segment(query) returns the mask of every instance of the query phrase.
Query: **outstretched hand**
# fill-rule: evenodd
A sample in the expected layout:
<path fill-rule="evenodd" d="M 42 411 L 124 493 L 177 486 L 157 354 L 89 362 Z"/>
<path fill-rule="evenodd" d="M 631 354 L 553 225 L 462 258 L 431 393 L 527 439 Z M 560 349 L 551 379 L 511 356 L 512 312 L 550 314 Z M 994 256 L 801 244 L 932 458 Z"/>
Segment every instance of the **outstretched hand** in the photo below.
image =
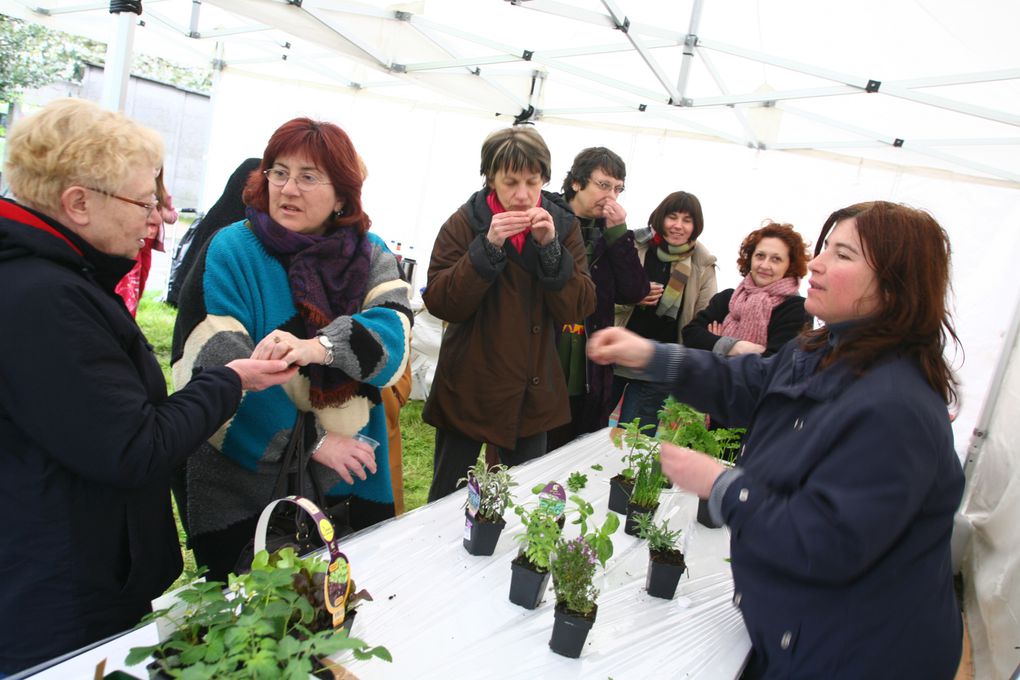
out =
<path fill-rule="evenodd" d="M 707 499 L 717 478 L 727 469 L 714 458 L 688 448 L 677 446 L 663 442 L 660 448 L 660 458 L 663 471 L 673 484 L 679 488 L 696 494 L 699 498 Z"/>
<path fill-rule="evenodd" d="M 260 391 L 269 387 L 285 383 L 295 375 L 298 369 L 298 365 L 292 365 L 281 359 L 237 359 L 226 364 L 227 367 L 235 371 L 240 377 L 243 391 Z"/>
<path fill-rule="evenodd" d="M 613 327 L 599 330 L 590 337 L 587 343 L 587 354 L 592 361 L 599 364 L 617 364 L 631 368 L 644 368 L 650 361 L 654 353 L 654 345 L 651 341 L 623 328 Z"/>

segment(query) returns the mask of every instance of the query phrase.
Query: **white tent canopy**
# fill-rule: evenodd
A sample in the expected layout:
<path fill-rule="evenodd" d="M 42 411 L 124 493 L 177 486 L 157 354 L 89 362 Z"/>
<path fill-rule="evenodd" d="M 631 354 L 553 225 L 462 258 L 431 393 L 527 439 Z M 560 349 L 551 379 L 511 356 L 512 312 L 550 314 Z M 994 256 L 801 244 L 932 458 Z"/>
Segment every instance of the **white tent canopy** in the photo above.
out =
<path fill-rule="evenodd" d="M 736 251 L 741 238 L 766 218 L 792 223 L 811 240 L 830 211 L 858 201 L 880 199 L 907 203 L 930 211 L 949 232 L 954 246 L 955 319 L 965 352 L 954 356 L 964 397 L 954 425 L 959 453 L 975 458 L 965 510 L 978 538 L 965 564 L 977 677 L 1004 677 L 1020 663 L 1020 535 L 1008 510 L 1020 497 L 1020 431 L 1014 405 L 1020 374 L 1006 359 L 1014 348 L 1013 326 L 1020 295 L 1014 264 L 1020 261 L 1020 118 L 1020 4 L 1009 0 L 905 0 L 844 3 L 680 0 L 432 0 L 401 4 L 315 0 L 149 0 L 134 32 L 134 49 L 185 63 L 217 64 L 203 206 L 213 203 L 234 166 L 246 157 L 260 155 L 272 130 L 297 114 L 335 121 L 348 131 L 370 169 L 363 196 L 375 230 L 425 267 L 438 227 L 480 183 L 477 153 L 484 135 L 521 117 L 533 121 L 552 149 L 554 190 L 577 152 L 586 146 L 608 145 L 628 163 L 624 198 L 631 227 L 641 226 L 663 195 L 681 188 L 699 195 L 707 218 L 702 240 L 720 260 L 719 288 L 737 284 Z M 104 4 L 78 0 L 0 0 L 0 12 L 107 41 L 117 25 Z M 986 394 L 1002 377 L 1001 400 L 986 402 Z M 971 443 L 976 424 L 987 434 Z"/>

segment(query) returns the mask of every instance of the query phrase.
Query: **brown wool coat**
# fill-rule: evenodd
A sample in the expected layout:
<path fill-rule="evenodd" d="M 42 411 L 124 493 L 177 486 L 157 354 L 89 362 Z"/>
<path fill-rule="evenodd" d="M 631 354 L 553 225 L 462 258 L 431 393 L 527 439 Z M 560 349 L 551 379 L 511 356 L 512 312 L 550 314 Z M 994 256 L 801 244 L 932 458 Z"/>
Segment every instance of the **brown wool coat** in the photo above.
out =
<path fill-rule="evenodd" d="M 542 206 L 552 215 L 563 252 L 558 273 L 548 278 L 541 270 L 536 243 L 529 237 L 520 255 L 508 240 L 504 246 L 506 260 L 493 266 L 488 260 L 483 243 L 492 215 L 485 201 L 486 190 L 476 193 L 443 225 L 434 243 L 423 300 L 432 314 L 448 322 L 440 350 L 434 381 L 422 417 L 436 428 L 456 431 L 470 438 L 512 449 L 518 438 L 545 432 L 570 420 L 567 389 L 555 346 L 556 329 L 564 322 L 587 317 L 595 308 L 595 288 L 587 269 L 585 251 L 576 218 L 543 195 Z"/>

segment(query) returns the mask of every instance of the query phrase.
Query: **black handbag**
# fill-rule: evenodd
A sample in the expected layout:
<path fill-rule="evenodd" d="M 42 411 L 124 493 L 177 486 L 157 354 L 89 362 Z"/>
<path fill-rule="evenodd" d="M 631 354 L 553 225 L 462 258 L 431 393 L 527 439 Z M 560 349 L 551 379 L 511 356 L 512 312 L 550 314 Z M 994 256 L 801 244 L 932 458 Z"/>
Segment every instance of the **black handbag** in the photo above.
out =
<path fill-rule="evenodd" d="M 308 468 L 312 460 L 306 442 L 316 440 L 307 436 L 306 430 L 313 427 L 314 420 L 308 413 L 299 411 L 287 445 L 282 457 L 280 470 L 271 496 L 266 505 L 287 496 L 299 496 L 308 498 L 320 508 L 333 524 L 337 540 L 353 532 L 350 522 L 350 500 L 346 499 L 327 507 L 326 497 L 316 476 Z M 295 505 L 290 503 L 277 504 L 270 518 L 265 540 L 266 550 L 271 553 L 286 547 L 291 547 L 301 556 L 319 549 L 324 545 L 311 517 Z M 233 572 L 239 574 L 249 571 L 255 553 L 255 538 L 241 551 Z"/>

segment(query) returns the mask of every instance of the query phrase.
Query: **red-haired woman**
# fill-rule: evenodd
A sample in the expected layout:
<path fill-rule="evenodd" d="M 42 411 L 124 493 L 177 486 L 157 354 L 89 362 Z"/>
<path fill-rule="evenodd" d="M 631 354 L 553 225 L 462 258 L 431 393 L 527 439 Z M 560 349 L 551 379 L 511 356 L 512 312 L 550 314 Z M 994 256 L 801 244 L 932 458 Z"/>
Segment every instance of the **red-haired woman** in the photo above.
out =
<path fill-rule="evenodd" d="M 280 459 L 298 412 L 311 413 L 306 434 L 312 470 L 331 505 L 349 501 L 349 525 L 356 530 L 394 515 L 385 420 L 380 390 L 396 382 L 405 371 L 412 319 L 407 284 L 399 277 L 397 261 L 379 238 L 369 232 L 370 220 L 360 205 L 364 170 L 348 135 L 335 125 L 299 117 L 281 126 L 270 139 L 258 170 L 250 174 L 244 192 L 247 219 L 220 230 L 205 246 L 181 293 L 172 356 L 175 384 L 185 384 L 194 371 L 238 357 L 283 358 L 302 367 L 296 377 L 281 388 L 245 395 L 235 416 L 189 460 L 182 490 L 185 523 L 198 562 L 209 567 L 211 577 L 221 579 L 233 568 L 241 550 L 252 537 L 258 515 L 271 498 L 280 469 Z M 361 432 L 380 443 L 375 450 L 353 438 Z"/>
<path fill-rule="evenodd" d="M 807 274 L 808 251 L 802 237 L 788 224 L 768 223 L 751 233 L 741 243 L 737 265 L 744 280 L 734 289 L 727 289 L 713 296 L 709 303 L 682 331 L 684 345 L 691 348 L 710 350 L 725 357 L 753 353 L 770 356 L 801 332 L 810 317 L 804 313 L 804 298 L 797 294 L 802 277 Z"/>
<path fill-rule="evenodd" d="M 708 499 L 709 513 L 729 526 L 736 605 L 741 609 L 753 646 L 744 678 L 918 678 L 948 680 L 955 676 L 961 653 L 962 625 L 953 585 L 950 545 L 954 513 L 963 495 L 964 475 L 955 449 L 946 406 L 956 398 L 956 381 L 942 351 L 956 336 L 946 304 L 949 289 L 950 245 L 944 230 L 928 213 L 901 205 L 874 201 L 835 211 L 824 224 L 812 262 L 806 311 L 825 323 L 765 360 L 755 353 L 730 360 L 711 352 L 652 342 L 615 328 L 594 335 L 587 346 L 594 361 L 621 363 L 669 381 L 676 397 L 733 425 L 748 425 L 743 452 L 733 470 L 694 450 L 662 444 L 662 468 L 675 485 Z"/>

